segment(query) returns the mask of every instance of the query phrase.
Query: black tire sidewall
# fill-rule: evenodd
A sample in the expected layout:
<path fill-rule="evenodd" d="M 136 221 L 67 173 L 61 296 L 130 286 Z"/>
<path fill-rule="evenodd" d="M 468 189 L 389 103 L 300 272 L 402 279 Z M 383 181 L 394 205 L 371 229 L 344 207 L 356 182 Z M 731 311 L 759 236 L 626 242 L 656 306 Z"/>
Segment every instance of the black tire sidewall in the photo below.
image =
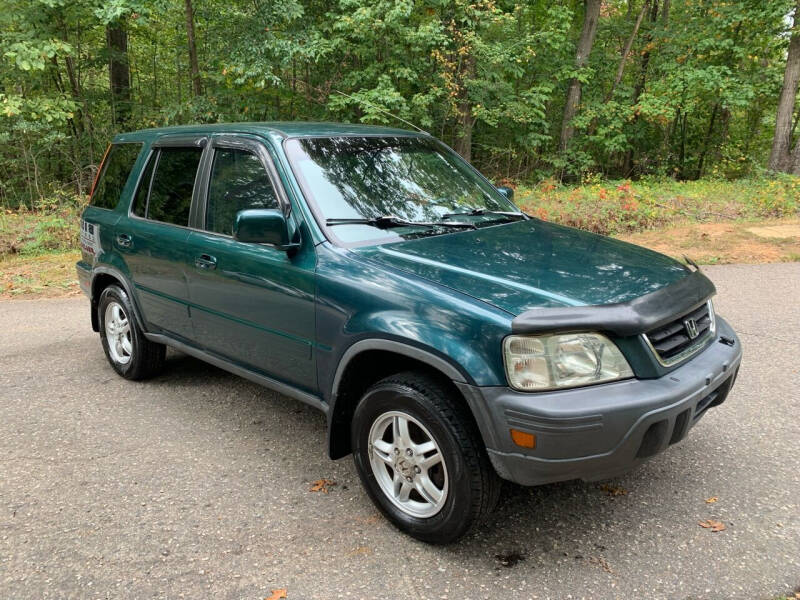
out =
<path fill-rule="evenodd" d="M 100 328 L 100 335 L 103 348 L 108 361 L 118 374 L 127 378 L 138 371 L 138 366 L 142 359 L 142 333 L 137 324 L 131 303 L 125 291 L 117 285 L 111 285 L 104 289 L 98 301 L 98 321 Z M 125 364 L 121 364 L 115 361 L 110 353 L 105 326 L 105 316 L 106 308 L 112 301 L 121 305 L 128 319 L 130 326 L 132 351 L 130 360 Z"/>
<path fill-rule="evenodd" d="M 385 516 L 400 529 L 421 540 L 433 543 L 448 543 L 460 537 L 471 526 L 472 500 L 472 475 L 469 471 L 454 433 L 426 395 L 410 387 L 394 382 L 378 383 L 366 393 L 357 407 L 352 423 L 352 445 L 355 463 L 363 485 L 374 502 Z M 374 476 L 369 456 L 369 432 L 372 425 L 379 416 L 390 411 L 406 412 L 424 425 L 433 436 L 443 456 L 448 477 L 448 494 L 443 507 L 436 515 L 426 518 L 414 517 L 403 512 L 387 497 Z"/>

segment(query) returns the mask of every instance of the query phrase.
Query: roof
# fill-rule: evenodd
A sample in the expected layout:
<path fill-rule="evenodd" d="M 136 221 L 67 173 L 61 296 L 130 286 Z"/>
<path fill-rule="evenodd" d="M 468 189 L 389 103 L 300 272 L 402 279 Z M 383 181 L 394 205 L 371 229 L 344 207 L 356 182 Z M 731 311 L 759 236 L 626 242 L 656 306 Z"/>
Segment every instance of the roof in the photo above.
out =
<path fill-rule="evenodd" d="M 411 130 L 360 124 L 317 122 L 244 122 L 242 123 L 228 123 L 185 125 L 140 130 L 121 134 L 115 137 L 115 141 L 129 141 L 142 140 L 169 134 L 198 134 L 229 133 L 248 133 L 260 135 L 271 135 L 279 137 L 304 137 L 351 135 L 415 135 L 420 133 Z"/>

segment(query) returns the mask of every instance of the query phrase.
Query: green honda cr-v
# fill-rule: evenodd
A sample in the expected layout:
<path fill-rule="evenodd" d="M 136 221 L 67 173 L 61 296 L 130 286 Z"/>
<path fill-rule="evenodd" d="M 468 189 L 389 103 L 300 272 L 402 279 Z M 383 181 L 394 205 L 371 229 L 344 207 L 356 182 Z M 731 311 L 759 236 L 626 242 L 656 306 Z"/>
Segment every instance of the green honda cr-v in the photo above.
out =
<path fill-rule="evenodd" d="M 742 351 L 733 330 L 713 311 L 714 286 L 700 271 L 638 246 L 533 219 L 515 208 L 510 188 L 496 188 L 442 143 L 423 133 L 352 125 L 285 123 L 250 123 L 147 130 L 117 136 L 109 148 L 81 224 L 82 260 L 77 264 L 81 286 L 91 299 L 91 321 L 112 367 L 123 377 L 140 380 L 159 373 L 167 345 L 315 406 L 328 415 L 328 451 L 333 459 L 352 453 L 364 487 L 380 510 L 399 528 L 422 540 L 443 543 L 458 539 L 494 507 L 502 478 L 528 486 L 574 478 L 597 479 L 620 474 L 682 439 L 707 409 L 723 403 L 736 377 Z"/>

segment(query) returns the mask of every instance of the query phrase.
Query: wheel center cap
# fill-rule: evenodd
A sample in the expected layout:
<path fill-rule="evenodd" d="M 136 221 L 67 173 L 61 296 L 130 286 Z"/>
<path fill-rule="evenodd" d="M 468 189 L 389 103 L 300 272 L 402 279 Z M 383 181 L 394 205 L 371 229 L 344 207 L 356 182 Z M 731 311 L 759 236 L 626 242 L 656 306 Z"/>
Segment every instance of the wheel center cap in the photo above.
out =
<path fill-rule="evenodd" d="M 413 462 L 409 461 L 404 458 L 400 458 L 402 459 L 397 460 L 395 464 L 397 469 L 404 477 L 408 478 L 412 478 L 415 474 L 414 466 Z"/>

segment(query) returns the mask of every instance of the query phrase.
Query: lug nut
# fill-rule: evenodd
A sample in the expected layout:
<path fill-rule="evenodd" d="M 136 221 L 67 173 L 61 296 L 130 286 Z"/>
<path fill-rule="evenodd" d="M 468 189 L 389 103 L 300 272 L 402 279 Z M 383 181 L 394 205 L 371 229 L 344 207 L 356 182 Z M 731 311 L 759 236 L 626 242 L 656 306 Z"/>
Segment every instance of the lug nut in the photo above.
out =
<path fill-rule="evenodd" d="M 405 478 L 407 479 L 406 480 L 409 482 L 413 481 L 411 480 L 413 479 L 409 476 Z"/>
<path fill-rule="evenodd" d="M 394 448 L 394 452 L 395 454 L 399 454 L 399 448 Z"/>
<path fill-rule="evenodd" d="M 406 455 L 408 456 L 412 456 L 413 455 L 413 451 L 411 449 L 407 449 L 406 451 Z"/>
<path fill-rule="evenodd" d="M 421 474 L 421 470 L 419 466 L 415 466 L 414 469 L 415 473 L 419 474 L 420 472 Z"/>

